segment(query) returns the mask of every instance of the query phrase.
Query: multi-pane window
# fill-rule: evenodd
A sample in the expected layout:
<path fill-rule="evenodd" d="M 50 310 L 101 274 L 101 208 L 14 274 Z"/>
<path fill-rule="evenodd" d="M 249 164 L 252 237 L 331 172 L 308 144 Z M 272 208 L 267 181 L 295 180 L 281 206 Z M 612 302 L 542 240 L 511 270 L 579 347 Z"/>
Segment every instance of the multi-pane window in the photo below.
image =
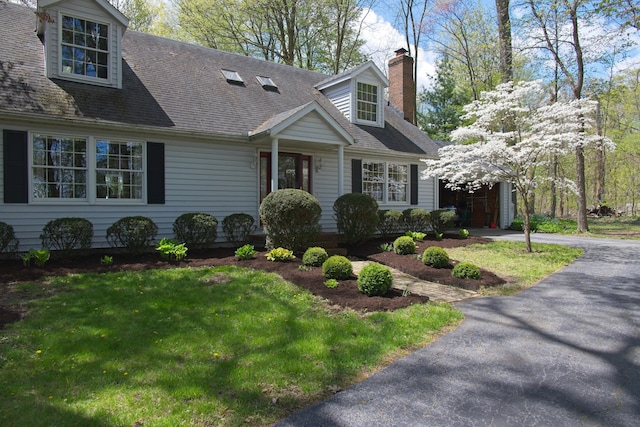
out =
<path fill-rule="evenodd" d="M 143 195 L 143 147 L 141 143 L 111 141 L 103 140 L 96 140 L 96 198 L 101 199 L 142 199 Z"/>
<path fill-rule="evenodd" d="M 64 15 L 61 22 L 62 30 L 61 47 L 62 69 L 63 73 L 108 79 L 109 43 L 109 25 Z"/>
<path fill-rule="evenodd" d="M 379 202 L 406 202 L 408 195 L 408 165 L 380 162 L 362 162 L 362 192 L 369 195 Z"/>
<path fill-rule="evenodd" d="M 60 137 L 45 135 L 34 135 L 33 140 L 32 161 L 33 195 L 34 199 L 82 199 L 87 197 L 87 138 L 78 138 Z"/>
<path fill-rule="evenodd" d="M 372 122 L 377 122 L 378 98 L 378 87 L 367 83 L 357 82 L 357 119 Z"/>
<path fill-rule="evenodd" d="M 90 137 L 70 137 L 40 134 L 33 134 L 32 138 L 31 155 L 32 199 L 37 200 L 78 200 L 89 201 L 113 199 L 139 201 L 143 200 L 145 154 L 143 142 L 116 141 Z"/>

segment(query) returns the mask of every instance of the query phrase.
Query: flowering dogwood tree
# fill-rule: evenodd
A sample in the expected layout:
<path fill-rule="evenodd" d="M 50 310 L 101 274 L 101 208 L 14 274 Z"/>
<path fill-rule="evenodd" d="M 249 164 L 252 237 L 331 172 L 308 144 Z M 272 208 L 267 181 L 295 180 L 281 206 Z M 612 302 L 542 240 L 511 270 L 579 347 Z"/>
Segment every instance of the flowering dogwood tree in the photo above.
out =
<path fill-rule="evenodd" d="M 474 120 L 473 124 L 455 130 L 451 135 L 452 140 L 459 143 L 443 147 L 439 151 L 439 159 L 423 159 L 427 166 L 421 178 L 426 179 L 434 177 L 443 180 L 447 189 L 462 189 L 472 192 L 484 185 L 491 186 L 499 182 L 511 183 L 523 202 L 524 230 L 527 251 L 531 252 L 530 231 L 530 195 L 542 181 L 553 179 L 541 173 L 553 154 L 563 154 L 578 147 L 582 147 L 603 139 L 591 132 L 594 126 L 595 103 L 584 99 L 567 102 L 548 103 L 548 97 L 540 81 L 514 83 L 510 82 L 499 85 L 494 91 L 484 92 L 478 100 L 465 106 L 465 120 Z M 605 144 L 613 145 L 608 139 Z"/>

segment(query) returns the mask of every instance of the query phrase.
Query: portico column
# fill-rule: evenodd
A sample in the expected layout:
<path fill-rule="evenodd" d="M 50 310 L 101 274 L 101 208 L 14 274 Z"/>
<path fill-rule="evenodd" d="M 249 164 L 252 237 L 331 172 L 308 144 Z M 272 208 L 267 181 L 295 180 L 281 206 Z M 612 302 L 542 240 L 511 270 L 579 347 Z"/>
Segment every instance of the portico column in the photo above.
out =
<path fill-rule="evenodd" d="M 271 156 L 271 191 L 273 192 L 278 190 L 278 149 L 279 144 L 278 143 L 278 139 L 272 139 Z"/>
<path fill-rule="evenodd" d="M 338 147 L 338 196 L 344 195 L 344 148 L 341 144 Z"/>

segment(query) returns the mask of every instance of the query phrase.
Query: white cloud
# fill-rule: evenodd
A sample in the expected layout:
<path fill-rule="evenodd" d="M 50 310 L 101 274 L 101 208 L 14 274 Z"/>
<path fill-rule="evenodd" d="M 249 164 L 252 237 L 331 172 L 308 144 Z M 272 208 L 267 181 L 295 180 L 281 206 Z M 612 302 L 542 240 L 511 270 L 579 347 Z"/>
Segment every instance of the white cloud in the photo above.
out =
<path fill-rule="evenodd" d="M 404 36 L 388 21 L 371 9 L 365 9 L 361 17 L 362 23 L 362 27 L 361 38 L 366 41 L 361 50 L 382 70 L 385 75 L 388 75 L 387 63 L 395 55 L 394 51 L 402 47 L 406 47 L 406 41 Z M 432 54 L 419 47 L 418 54 L 418 68 L 416 77 L 418 90 L 424 87 L 431 87 L 431 82 L 428 76 L 435 76 L 435 59 Z M 415 56 L 412 51 L 412 56 Z"/>

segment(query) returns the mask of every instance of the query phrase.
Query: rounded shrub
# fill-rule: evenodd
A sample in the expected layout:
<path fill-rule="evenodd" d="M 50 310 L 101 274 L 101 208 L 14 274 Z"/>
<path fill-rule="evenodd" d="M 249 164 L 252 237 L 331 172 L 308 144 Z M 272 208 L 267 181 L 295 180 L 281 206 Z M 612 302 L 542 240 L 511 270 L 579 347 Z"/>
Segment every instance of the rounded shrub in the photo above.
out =
<path fill-rule="evenodd" d="M 452 272 L 452 276 L 457 278 L 466 279 L 473 279 L 478 280 L 481 276 L 479 268 L 475 265 L 471 263 L 467 262 L 461 262 L 454 266 Z"/>
<path fill-rule="evenodd" d="M 173 224 L 173 230 L 177 241 L 184 243 L 188 247 L 192 249 L 199 249 L 211 247 L 216 239 L 217 235 L 217 231 L 218 221 L 213 215 L 205 213 L 184 213 L 177 218 Z"/>
<path fill-rule="evenodd" d="M 307 249 L 303 255 L 302 261 L 304 265 L 310 266 L 319 267 L 328 259 L 328 255 L 325 249 L 321 247 L 312 247 Z"/>
<path fill-rule="evenodd" d="M 378 203 L 369 195 L 358 193 L 343 194 L 335 201 L 333 206 L 338 232 L 343 234 L 346 243 L 350 245 L 357 245 L 366 241 L 372 237 L 375 232 L 379 222 L 378 209 Z"/>
<path fill-rule="evenodd" d="M 456 213 L 452 211 L 448 210 L 435 210 L 430 213 L 430 225 L 432 230 L 437 234 L 441 234 L 454 226 L 456 218 Z"/>
<path fill-rule="evenodd" d="M 49 221 L 44 227 L 40 236 L 44 248 L 61 251 L 63 257 L 68 256 L 75 249 L 87 250 L 91 248 L 93 236 L 93 225 L 89 220 L 82 218 L 69 217 L 65 218 L 60 218 Z"/>
<path fill-rule="evenodd" d="M 6 252 L 11 253 L 16 251 L 18 247 L 19 241 L 16 239 L 13 227 L 10 225 L 0 221 L 0 252 Z"/>
<path fill-rule="evenodd" d="M 320 231 L 320 226 L 319 222 L 322 211 L 320 204 L 316 198 L 307 192 L 295 189 L 284 189 L 275 191 L 266 196 L 260 206 L 260 216 L 265 228 L 267 248 L 284 247 L 294 250 L 301 250 L 309 245 L 316 238 Z"/>
<path fill-rule="evenodd" d="M 378 210 L 379 222 L 377 228 L 378 232 L 384 237 L 387 238 L 393 235 L 396 235 L 403 232 L 404 228 L 403 213 L 398 210 L 392 209 L 388 210 Z"/>
<path fill-rule="evenodd" d="M 257 228 L 255 224 L 255 219 L 251 215 L 244 213 L 234 213 L 224 218 L 222 222 L 222 228 L 227 241 L 238 245 L 247 243 L 251 234 L 255 232 Z"/>
<path fill-rule="evenodd" d="M 110 226 L 106 232 L 106 238 L 109 244 L 113 247 L 123 247 L 131 254 L 140 254 L 150 247 L 158 231 L 157 225 L 149 218 L 142 216 L 129 216 L 120 219 Z"/>
<path fill-rule="evenodd" d="M 369 296 L 381 296 L 387 293 L 387 291 L 392 287 L 393 277 L 389 268 L 379 264 L 369 264 L 362 269 L 358 277 L 357 282 L 359 291 Z"/>
<path fill-rule="evenodd" d="M 426 265 L 436 268 L 444 268 L 448 266 L 450 260 L 447 252 L 442 248 L 436 246 L 433 246 L 426 248 L 422 255 L 422 262 Z"/>
<path fill-rule="evenodd" d="M 403 222 L 404 220 L 405 231 L 424 232 L 426 233 L 429 229 L 430 225 L 431 215 L 429 212 L 424 209 L 418 208 L 410 208 L 403 211 Z"/>
<path fill-rule="evenodd" d="M 412 237 L 408 236 L 401 236 L 396 239 L 393 245 L 395 254 L 405 255 L 415 253 L 416 249 L 416 245 Z"/>
<path fill-rule="evenodd" d="M 340 255 L 333 255 L 326 260 L 322 265 L 322 270 L 323 274 L 327 279 L 344 280 L 351 278 L 353 274 L 353 269 L 351 261 L 345 257 Z"/>

